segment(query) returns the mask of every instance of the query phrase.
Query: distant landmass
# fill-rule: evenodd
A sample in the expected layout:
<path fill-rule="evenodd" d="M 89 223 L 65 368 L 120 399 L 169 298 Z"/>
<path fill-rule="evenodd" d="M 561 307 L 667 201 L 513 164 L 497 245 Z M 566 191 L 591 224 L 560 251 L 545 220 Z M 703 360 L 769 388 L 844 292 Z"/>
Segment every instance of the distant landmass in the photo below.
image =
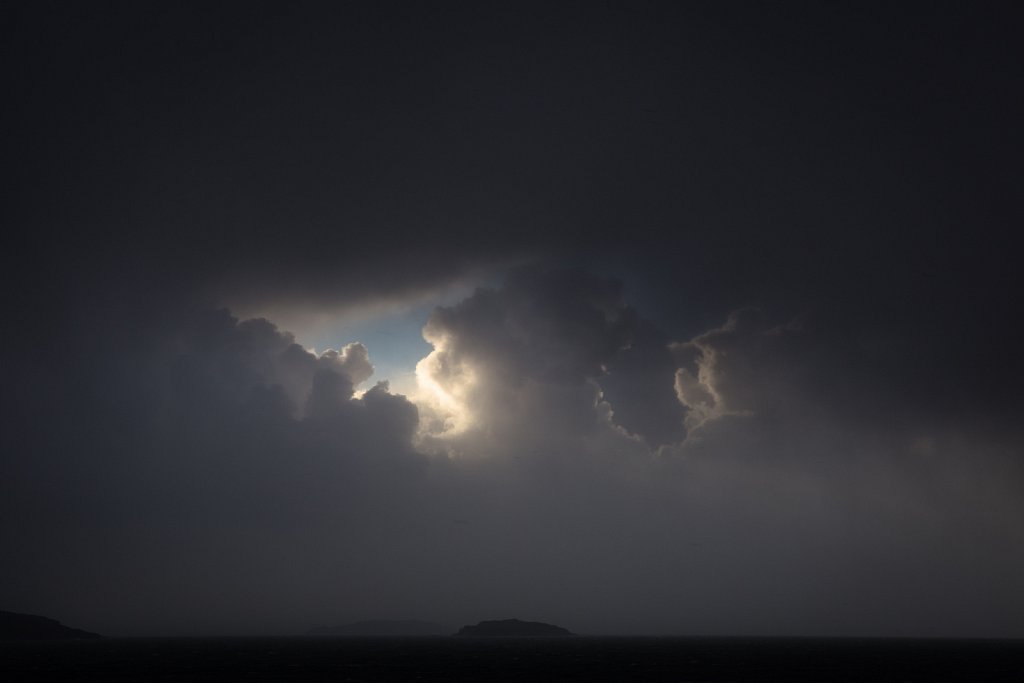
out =
<path fill-rule="evenodd" d="M 482 621 L 475 625 L 468 625 L 461 628 L 455 635 L 459 636 L 516 637 L 539 636 L 570 636 L 575 635 L 564 628 L 547 623 L 522 621 L 517 619 Z"/>
<path fill-rule="evenodd" d="M 41 616 L 0 611 L 0 640 L 47 640 L 100 638 L 100 635 L 82 630 L 64 626 L 56 620 Z"/>
<path fill-rule="evenodd" d="M 327 627 L 319 627 L 309 630 L 306 635 L 327 636 L 425 636 L 448 635 L 451 631 L 450 627 L 430 622 L 414 620 L 370 620 L 355 622 L 347 625 Z"/>

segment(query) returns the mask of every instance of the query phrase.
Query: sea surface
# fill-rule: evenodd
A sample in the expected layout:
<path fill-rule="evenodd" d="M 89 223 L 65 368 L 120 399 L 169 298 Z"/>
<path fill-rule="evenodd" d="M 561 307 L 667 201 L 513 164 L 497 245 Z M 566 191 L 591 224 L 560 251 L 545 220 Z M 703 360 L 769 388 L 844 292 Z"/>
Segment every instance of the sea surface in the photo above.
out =
<path fill-rule="evenodd" d="M 0 681 L 480 681 L 715 681 L 861 681 L 869 683 L 919 681 L 1024 681 L 1024 640 L 884 640 L 862 639 L 570 637 L 560 638 L 467 638 L 445 637 L 389 638 L 304 637 L 300 638 L 190 639 L 112 639 L 47 642 L 0 642 Z"/>

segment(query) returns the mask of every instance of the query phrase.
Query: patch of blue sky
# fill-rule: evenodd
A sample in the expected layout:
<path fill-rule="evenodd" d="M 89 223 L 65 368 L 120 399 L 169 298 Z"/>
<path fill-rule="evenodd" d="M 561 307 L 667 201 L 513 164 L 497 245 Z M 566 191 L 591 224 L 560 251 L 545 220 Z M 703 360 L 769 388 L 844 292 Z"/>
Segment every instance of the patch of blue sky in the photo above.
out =
<path fill-rule="evenodd" d="M 297 341 L 305 347 L 321 352 L 329 348 L 340 349 L 351 343 L 360 342 L 368 349 L 375 371 L 367 385 L 383 380 L 389 381 L 395 389 L 406 388 L 413 380 L 416 363 L 431 352 L 432 346 L 422 337 L 422 329 L 436 304 L 427 303 L 404 310 L 384 312 L 368 317 L 349 318 L 341 317 L 335 322 L 324 323 L 305 334 L 297 334 Z"/>

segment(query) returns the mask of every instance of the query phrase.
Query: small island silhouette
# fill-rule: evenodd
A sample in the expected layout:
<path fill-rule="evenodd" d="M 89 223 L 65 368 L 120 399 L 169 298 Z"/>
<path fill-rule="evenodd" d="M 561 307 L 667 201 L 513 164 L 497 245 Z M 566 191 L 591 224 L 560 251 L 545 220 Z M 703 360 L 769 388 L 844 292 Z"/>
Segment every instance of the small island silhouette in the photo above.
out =
<path fill-rule="evenodd" d="M 455 635 L 459 636 L 488 637 L 505 637 L 570 636 L 575 635 L 564 628 L 555 625 L 539 622 L 522 621 L 517 619 L 482 621 L 475 625 L 468 625 L 461 628 Z"/>
<path fill-rule="evenodd" d="M 102 638 L 97 634 L 65 626 L 56 620 L 42 616 L 0 611 L 0 640 L 49 640 Z"/>

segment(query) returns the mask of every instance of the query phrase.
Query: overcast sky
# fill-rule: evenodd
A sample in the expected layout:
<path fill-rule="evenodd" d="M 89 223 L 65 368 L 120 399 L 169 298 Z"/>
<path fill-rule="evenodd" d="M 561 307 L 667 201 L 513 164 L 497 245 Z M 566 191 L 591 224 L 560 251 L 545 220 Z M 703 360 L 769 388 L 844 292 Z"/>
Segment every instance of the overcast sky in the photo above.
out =
<path fill-rule="evenodd" d="M 426 619 L 452 625 L 507 617 L 554 622 L 581 633 L 1024 637 L 1024 368 L 1020 347 L 1020 203 L 1024 70 L 1021 15 L 1010 4 L 630 3 L 31 3 L 4 3 L 0 46 L 7 97 L 2 301 L 7 321 L 0 348 L 0 609 L 49 615 L 74 626 L 113 635 L 280 634 L 362 619 Z"/>

